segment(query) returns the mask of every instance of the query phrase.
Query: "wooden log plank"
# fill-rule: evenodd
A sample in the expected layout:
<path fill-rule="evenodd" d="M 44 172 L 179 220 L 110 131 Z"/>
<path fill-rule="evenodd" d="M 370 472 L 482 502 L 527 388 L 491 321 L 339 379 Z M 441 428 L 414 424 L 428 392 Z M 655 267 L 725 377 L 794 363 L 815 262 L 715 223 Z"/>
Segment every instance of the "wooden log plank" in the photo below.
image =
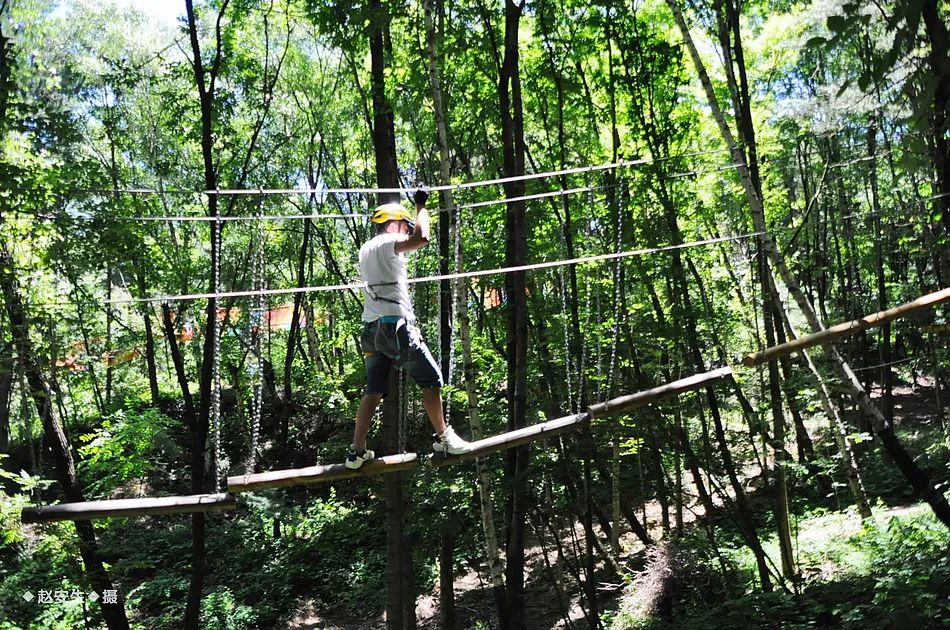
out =
<path fill-rule="evenodd" d="M 91 501 L 22 508 L 21 516 L 23 523 L 38 523 L 69 520 L 75 521 L 111 517 L 127 517 L 229 510 L 236 508 L 236 500 L 232 495 L 220 493 L 178 496 Z"/>
<path fill-rule="evenodd" d="M 591 419 L 621 413 L 665 399 L 718 382 L 731 376 L 732 368 L 724 367 L 715 370 L 668 383 L 658 387 L 593 405 L 584 413 L 567 416 L 487 438 L 472 443 L 474 448 L 471 452 L 461 455 L 451 455 L 435 454 L 429 460 L 429 465 L 433 467 L 447 466 L 574 430 L 580 428 Z"/>
<path fill-rule="evenodd" d="M 351 478 L 385 474 L 413 468 L 418 464 L 416 453 L 405 453 L 384 457 L 364 463 L 359 469 L 353 470 L 346 468 L 344 464 L 319 465 L 297 469 L 279 470 L 261 473 L 233 476 L 228 478 L 228 492 L 237 493 L 291 486 L 307 485 Z"/>
<path fill-rule="evenodd" d="M 773 361 L 813 346 L 827 344 L 835 340 L 858 333 L 871 327 L 876 327 L 918 311 L 950 300 L 950 286 L 919 298 L 911 302 L 846 322 L 783 344 L 777 345 L 759 352 L 747 354 L 741 362 L 747 367 L 752 367 L 765 362 Z"/>
<path fill-rule="evenodd" d="M 666 399 L 676 396 L 681 393 L 698 389 L 718 382 L 731 377 L 732 371 L 730 367 L 723 367 L 711 371 L 695 375 L 646 390 L 632 394 L 623 396 L 589 406 L 588 413 L 594 418 L 622 413 Z"/>
<path fill-rule="evenodd" d="M 437 453 L 428 459 L 429 465 L 436 468 L 469 460 L 498 451 L 507 449 L 574 430 L 589 421 L 590 416 L 586 413 L 581 413 L 544 422 L 472 442 L 473 448 L 471 452 L 460 455 L 448 455 Z"/>

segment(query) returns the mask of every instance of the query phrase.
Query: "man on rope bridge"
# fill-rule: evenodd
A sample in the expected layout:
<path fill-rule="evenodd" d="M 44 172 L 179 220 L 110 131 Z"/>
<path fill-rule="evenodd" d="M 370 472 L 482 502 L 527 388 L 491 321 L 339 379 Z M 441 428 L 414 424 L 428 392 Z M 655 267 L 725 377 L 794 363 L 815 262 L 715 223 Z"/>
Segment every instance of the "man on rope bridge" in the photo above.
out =
<path fill-rule="evenodd" d="M 415 324 L 415 316 L 408 291 L 406 253 L 426 247 L 429 240 L 429 215 L 425 205 L 429 193 L 419 188 L 412 197 L 416 208 L 416 219 L 399 203 L 389 203 L 378 206 L 371 219 L 377 234 L 360 248 L 359 261 L 361 277 L 365 282 L 363 320 L 364 324 L 361 340 L 367 377 L 366 389 L 357 411 L 353 442 L 347 454 L 345 466 L 350 469 L 358 469 L 367 461 L 374 459 L 374 451 L 366 449 L 366 437 L 378 405 L 387 392 L 390 368 L 395 365 L 400 369 L 407 368 L 409 374 L 422 389 L 423 404 L 437 437 L 433 451 L 457 455 L 471 451 L 471 445 L 457 435 L 445 421 L 441 397 L 442 375 Z"/>

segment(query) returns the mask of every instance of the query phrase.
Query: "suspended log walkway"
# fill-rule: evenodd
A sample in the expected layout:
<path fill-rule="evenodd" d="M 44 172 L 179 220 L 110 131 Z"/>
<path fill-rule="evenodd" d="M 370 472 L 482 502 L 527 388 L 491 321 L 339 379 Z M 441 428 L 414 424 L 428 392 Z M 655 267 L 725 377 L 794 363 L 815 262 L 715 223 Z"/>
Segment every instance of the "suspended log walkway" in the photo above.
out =
<path fill-rule="evenodd" d="M 240 475 L 228 477 L 228 492 L 239 493 L 291 486 L 308 485 L 351 478 L 391 473 L 416 467 L 418 463 L 416 453 L 405 453 L 382 457 L 365 463 L 358 469 L 349 469 L 342 464 L 319 465 L 297 469 L 279 470 L 261 473 Z"/>
<path fill-rule="evenodd" d="M 869 328 L 879 326 L 896 319 L 950 300 L 950 286 L 919 298 L 911 302 L 833 326 L 824 330 L 781 344 L 768 348 L 762 351 L 745 355 L 742 360 L 743 365 L 750 367 L 782 358 L 817 345 L 823 345 L 844 337 L 856 334 Z"/>
<path fill-rule="evenodd" d="M 428 461 L 430 466 L 438 468 L 455 464 L 525 444 L 534 441 L 551 437 L 578 429 L 589 423 L 591 419 L 624 413 L 663 400 L 674 397 L 681 393 L 706 387 L 731 377 L 733 371 L 728 367 L 721 368 L 682 379 L 640 392 L 616 398 L 590 406 L 587 412 L 572 415 L 540 423 L 473 442 L 473 448 L 471 452 L 460 455 L 435 454 Z"/>
<path fill-rule="evenodd" d="M 391 473 L 415 468 L 419 463 L 416 453 L 403 453 L 369 461 L 354 471 L 341 463 L 233 476 L 227 478 L 228 494 L 216 494 L 96 501 L 23 508 L 22 519 L 26 523 L 183 513 L 233 509 L 237 506 L 233 494 L 283 487 L 305 485 Z M 619 414 L 691 391 L 715 384 L 732 376 L 732 371 L 728 366 L 592 405 L 585 412 L 552 420 L 473 442 L 474 450 L 462 455 L 437 454 L 428 459 L 432 467 L 447 466 L 575 430 L 589 423 L 591 419 Z"/>
<path fill-rule="evenodd" d="M 230 510 L 236 508 L 236 499 L 230 494 L 217 493 L 180 496 L 155 497 L 77 502 L 23 508 L 21 516 L 23 523 L 40 523 L 69 520 L 75 521 L 114 517 L 131 517 Z"/>

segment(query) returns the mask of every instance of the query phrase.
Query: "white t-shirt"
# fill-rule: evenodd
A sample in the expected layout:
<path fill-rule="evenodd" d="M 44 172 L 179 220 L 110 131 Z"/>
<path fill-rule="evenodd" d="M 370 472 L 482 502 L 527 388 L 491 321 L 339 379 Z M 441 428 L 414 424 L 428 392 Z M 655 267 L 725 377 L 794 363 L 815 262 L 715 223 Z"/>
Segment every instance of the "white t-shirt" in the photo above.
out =
<path fill-rule="evenodd" d="M 368 322 L 374 321 L 384 316 L 400 316 L 412 322 L 415 318 L 408 290 L 407 275 L 407 262 L 405 254 L 396 254 L 394 248 L 396 242 L 405 238 L 402 234 L 382 233 L 367 241 L 361 248 L 359 254 L 360 277 L 370 286 L 363 289 L 364 305 L 362 320 Z"/>

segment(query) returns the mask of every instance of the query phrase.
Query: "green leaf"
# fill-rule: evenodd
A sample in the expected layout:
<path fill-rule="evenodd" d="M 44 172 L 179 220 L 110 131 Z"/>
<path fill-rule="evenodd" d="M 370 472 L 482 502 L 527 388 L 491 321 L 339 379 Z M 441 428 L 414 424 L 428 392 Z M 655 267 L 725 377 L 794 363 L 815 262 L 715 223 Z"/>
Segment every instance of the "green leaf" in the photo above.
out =
<path fill-rule="evenodd" d="M 826 45 L 828 41 L 825 37 L 818 36 L 810 38 L 806 43 L 805 46 L 807 48 L 820 48 Z"/>
<path fill-rule="evenodd" d="M 834 15 L 827 18 L 827 27 L 833 32 L 840 33 L 846 30 L 847 26 L 847 22 L 844 16 L 838 15 Z"/>

